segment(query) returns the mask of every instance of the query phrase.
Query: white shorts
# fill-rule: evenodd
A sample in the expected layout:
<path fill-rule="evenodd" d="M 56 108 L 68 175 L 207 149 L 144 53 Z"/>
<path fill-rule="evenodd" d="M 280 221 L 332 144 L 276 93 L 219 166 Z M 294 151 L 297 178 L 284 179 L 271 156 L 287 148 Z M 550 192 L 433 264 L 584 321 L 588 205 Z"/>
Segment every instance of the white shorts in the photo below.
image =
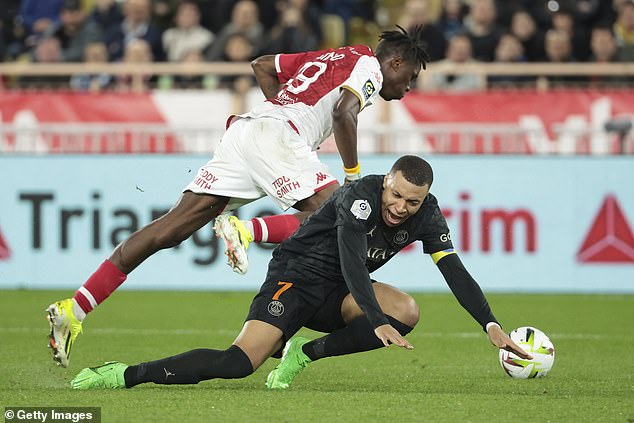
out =
<path fill-rule="evenodd" d="M 241 118 L 233 123 L 226 131 L 211 160 L 199 169 L 195 179 L 183 190 L 199 193 L 218 195 L 232 198 L 224 211 L 230 211 L 242 205 L 267 195 L 282 209 L 286 210 L 299 201 L 309 197 L 337 181 L 329 172 L 327 166 L 320 162 L 317 155 L 300 137 L 290 122 L 269 118 Z"/>

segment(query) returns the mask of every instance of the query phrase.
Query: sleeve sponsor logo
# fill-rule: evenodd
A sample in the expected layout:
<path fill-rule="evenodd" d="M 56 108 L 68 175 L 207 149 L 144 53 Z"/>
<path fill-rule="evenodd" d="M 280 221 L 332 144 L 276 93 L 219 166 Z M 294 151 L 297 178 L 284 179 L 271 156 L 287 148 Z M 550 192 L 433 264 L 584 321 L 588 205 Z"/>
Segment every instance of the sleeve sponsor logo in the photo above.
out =
<path fill-rule="evenodd" d="M 452 240 L 451 239 L 450 234 L 443 234 L 441 235 L 440 236 L 440 241 L 444 243 L 444 242 L 448 242 Z"/>
<path fill-rule="evenodd" d="M 370 79 L 368 79 L 365 83 L 363 87 L 363 92 L 365 101 L 366 100 L 368 100 L 376 90 L 374 85 Z"/>
<path fill-rule="evenodd" d="M 352 205 L 350 210 L 355 217 L 362 220 L 367 220 L 371 213 L 371 208 L 367 200 L 355 200 Z"/>

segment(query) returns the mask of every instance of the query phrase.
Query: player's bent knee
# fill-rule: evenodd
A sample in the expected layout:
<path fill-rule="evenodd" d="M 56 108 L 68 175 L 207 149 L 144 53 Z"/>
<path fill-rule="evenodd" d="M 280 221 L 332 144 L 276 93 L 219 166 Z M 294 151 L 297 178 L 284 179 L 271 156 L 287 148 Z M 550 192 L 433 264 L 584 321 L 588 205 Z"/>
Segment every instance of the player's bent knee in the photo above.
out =
<path fill-rule="evenodd" d="M 398 313 L 394 313 L 398 315 L 398 319 L 405 324 L 413 328 L 418 322 L 420 318 L 420 308 L 414 299 L 414 298 L 406 294 L 399 301 L 397 307 Z"/>

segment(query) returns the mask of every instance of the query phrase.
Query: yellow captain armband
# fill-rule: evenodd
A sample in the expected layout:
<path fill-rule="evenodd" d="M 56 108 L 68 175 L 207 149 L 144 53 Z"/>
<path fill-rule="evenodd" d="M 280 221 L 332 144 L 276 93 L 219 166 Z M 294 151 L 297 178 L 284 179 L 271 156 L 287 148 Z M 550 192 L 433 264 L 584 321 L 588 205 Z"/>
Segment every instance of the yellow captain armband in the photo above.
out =
<path fill-rule="evenodd" d="M 345 179 L 348 181 L 352 181 L 356 180 L 360 178 L 360 165 L 358 162 L 355 167 L 349 168 L 343 167 L 345 174 Z"/>
<path fill-rule="evenodd" d="M 430 255 L 434 263 L 435 264 L 436 264 L 444 257 L 451 254 L 456 254 L 455 250 L 453 249 L 449 249 L 441 251 L 434 253 Z"/>

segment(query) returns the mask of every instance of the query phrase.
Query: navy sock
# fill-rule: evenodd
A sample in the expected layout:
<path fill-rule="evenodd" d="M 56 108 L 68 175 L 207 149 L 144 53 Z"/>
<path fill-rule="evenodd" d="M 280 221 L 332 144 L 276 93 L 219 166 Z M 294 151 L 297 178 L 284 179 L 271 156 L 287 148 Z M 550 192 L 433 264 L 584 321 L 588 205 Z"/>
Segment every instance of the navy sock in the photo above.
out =
<path fill-rule="evenodd" d="M 197 349 L 174 356 L 129 367 L 125 371 L 124 376 L 126 387 L 130 388 L 142 383 L 152 382 L 156 384 L 196 384 L 201 381 L 216 378 L 229 379 L 246 377 L 254 371 L 249 358 L 239 347 L 233 345 L 226 350 Z"/>
<path fill-rule="evenodd" d="M 365 316 L 360 316 L 352 321 L 345 327 L 337 330 L 321 338 L 316 339 L 303 345 L 302 350 L 312 361 L 327 357 L 343 355 L 373 350 L 384 346 L 381 340 L 376 337 L 373 327 Z M 403 336 L 410 332 L 414 329 L 388 315 L 387 317 L 391 325 Z"/>

